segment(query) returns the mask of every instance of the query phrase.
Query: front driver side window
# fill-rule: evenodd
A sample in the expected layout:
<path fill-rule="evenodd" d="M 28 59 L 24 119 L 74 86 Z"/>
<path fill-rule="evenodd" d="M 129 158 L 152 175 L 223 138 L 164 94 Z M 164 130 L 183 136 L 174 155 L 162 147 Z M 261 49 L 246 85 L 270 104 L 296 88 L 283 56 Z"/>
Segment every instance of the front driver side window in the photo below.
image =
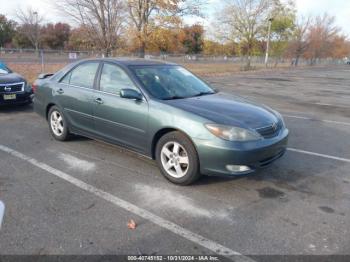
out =
<path fill-rule="evenodd" d="M 101 74 L 100 85 L 100 90 L 104 92 L 115 94 L 119 95 L 121 89 L 131 89 L 138 90 L 137 88 L 126 73 L 119 67 L 118 66 L 106 63 L 103 67 Z"/>
<path fill-rule="evenodd" d="M 60 82 L 61 83 L 65 84 L 69 84 L 70 82 L 70 80 L 72 72 L 69 72 L 68 74 L 64 76 Z"/>

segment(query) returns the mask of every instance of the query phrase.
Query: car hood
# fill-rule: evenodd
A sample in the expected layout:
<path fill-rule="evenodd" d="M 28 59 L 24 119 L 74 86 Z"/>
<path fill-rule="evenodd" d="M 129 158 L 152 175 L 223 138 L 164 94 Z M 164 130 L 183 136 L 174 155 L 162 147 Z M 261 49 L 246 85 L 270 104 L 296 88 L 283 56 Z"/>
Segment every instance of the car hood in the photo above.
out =
<path fill-rule="evenodd" d="M 273 111 L 265 106 L 252 102 L 240 97 L 221 93 L 216 93 L 216 94 L 190 98 L 164 101 L 166 104 L 203 117 L 214 123 L 253 129 L 264 127 L 279 122 L 278 118 Z"/>
<path fill-rule="evenodd" d="M 16 73 L 11 73 L 9 74 L 0 74 L 0 84 L 8 84 L 21 82 L 25 81 L 23 77 L 20 75 Z"/>

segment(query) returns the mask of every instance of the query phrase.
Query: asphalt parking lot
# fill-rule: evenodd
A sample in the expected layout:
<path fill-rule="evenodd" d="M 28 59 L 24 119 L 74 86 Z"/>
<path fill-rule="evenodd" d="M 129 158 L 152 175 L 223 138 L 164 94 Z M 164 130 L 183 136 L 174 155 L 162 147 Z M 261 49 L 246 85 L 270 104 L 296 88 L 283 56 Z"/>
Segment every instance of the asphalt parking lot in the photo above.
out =
<path fill-rule="evenodd" d="M 268 105 L 282 113 L 291 132 L 288 153 L 269 168 L 248 176 L 233 178 L 204 177 L 193 186 L 183 187 L 172 185 L 163 178 L 153 162 L 143 157 L 120 148 L 84 138 L 78 138 L 65 143 L 54 141 L 50 135 L 47 123 L 33 112 L 31 107 L 0 108 L 0 198 L 7 208 L 0 233 L 0 254 L 108 254 L 145 255 L 179 254 L 262 255 L 275 255 L 350 254 L 350 66 L 336 66 L 250 73 L 230 76 L 212 77 L 206 79 L 224 92 L 233 93 Z M 133 231 L 126 227 L 129 219 L 136 220 L 137 228 Z"/>

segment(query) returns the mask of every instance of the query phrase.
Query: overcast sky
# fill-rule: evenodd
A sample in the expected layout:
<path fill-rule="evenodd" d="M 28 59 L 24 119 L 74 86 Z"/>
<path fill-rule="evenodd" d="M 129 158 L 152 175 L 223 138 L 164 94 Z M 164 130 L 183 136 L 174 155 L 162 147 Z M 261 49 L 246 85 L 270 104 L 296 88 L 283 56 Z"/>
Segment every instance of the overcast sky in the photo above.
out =
<path fill-rule="evenodd" d="M 322 14 L 325 12 L 336 17 L 336 22 L 343 30 L 343 32 L 350 36 L 350 0 L 296 0 L 297 8 L 300 15 L 306 15 L 310 14 L 315 15 Z M 25 8 L 29 6 L 38 11 L 45 16 L 46 22 L 56 22 L 60 21 L 69 22 L 57 12 L 54 11 L 54 5 L 53 7 L 54 0 L 0 0 L 0 13 L 7 15 L 14 19 L 15 15 L 16 9 L 20 7 Z M 212 10 L 218 10 L 215 7 L 223 0 L 209 0 L 210 4 L 211 5 L 207 8 L 209 15 Z M 188 21 L 193 21 L 193 19 L 189 19 Z"/>

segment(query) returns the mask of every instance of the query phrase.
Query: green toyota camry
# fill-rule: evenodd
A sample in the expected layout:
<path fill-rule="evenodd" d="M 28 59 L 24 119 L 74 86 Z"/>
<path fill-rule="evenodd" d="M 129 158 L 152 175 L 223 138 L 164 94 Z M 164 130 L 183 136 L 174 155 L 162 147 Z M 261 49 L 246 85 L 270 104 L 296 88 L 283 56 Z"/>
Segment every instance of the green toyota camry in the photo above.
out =
<path fill-rule="evenodd" d="M 184 185 L 192 183 L 202 175 L 220 175 L 231 176 L 247 174 L 261 168 L 266 167 L 285 154 L 289 132 L 280 114 L 270 108 L 251 102 L 239 97 L 219 92 L 180 65 L 148 60 L 134 59 L 90 59 L 71 64 L 54 74 L 40 75 L 33 85 L 35 92 L 34 105 L 35 111 L 47 119 L 50 132 L 55 139 L 62 141 L 69 139 L 73 133 L 123 146 L 154 159 L 157 163 L 162 174 L 173 183 Z"/>

